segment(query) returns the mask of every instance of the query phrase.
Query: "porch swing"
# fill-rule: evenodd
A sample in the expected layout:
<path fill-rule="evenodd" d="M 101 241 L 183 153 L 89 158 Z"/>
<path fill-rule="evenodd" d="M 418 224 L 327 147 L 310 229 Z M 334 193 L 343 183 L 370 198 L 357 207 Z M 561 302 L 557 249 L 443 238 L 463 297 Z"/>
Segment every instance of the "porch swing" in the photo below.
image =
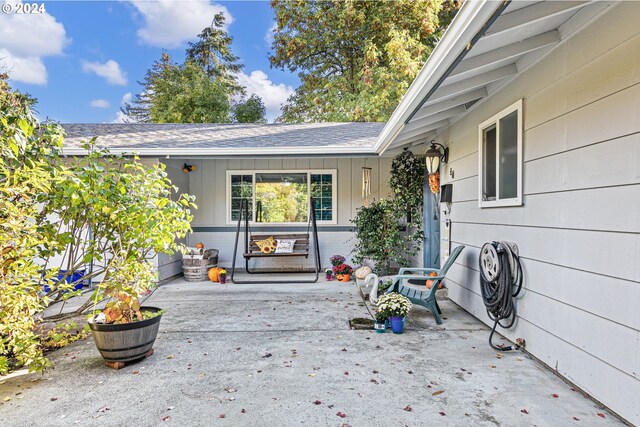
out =
<path fill-rule="evenodd" d="M 242 284 L 275 283 L 317 283 L 321 266 L 316 218 L 315 202 L 312 196 L 309 200 L 309 215 L 306 233 L 260 234 L 253 234 L 250 227 L 248 199 L 241 199 L 240 214 L 238 219 L 233 256 L 231 279 L 234 283 Z M 243 219 L 244 221 L 244 249 L 243 256 L 245 260 L 245 269 L 248 274 L 258 274 L 281 273 L 285 274 L 309 272 L 304 270 L 269 270 L 255 271 L 250 269 L 249 264 L 250 259 L 257 258 L 300 257 L 308 258 L 313 251 L 314 269 L 315 275 L 313 279 L 303 280 L 280 280 L 272 281 L 236 280 L 235 277 L 238 246 Z M 290 252 L 263 251 L 259 243 L 271 238 L 273 241 L 284 240 L 290 240 L 294 241 Z"/>

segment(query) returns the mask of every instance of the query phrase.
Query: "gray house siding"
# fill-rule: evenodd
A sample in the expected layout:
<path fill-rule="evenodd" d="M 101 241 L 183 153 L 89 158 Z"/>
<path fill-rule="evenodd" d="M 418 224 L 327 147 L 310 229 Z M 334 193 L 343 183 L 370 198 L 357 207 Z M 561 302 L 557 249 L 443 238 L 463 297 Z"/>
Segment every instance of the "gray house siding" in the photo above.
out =
<path fill-rule="evenodd" d="M 337 224 L 329 225 L 319 225 L 319 237 L 322 266 L 327 267 L 330 255 L 341 254 L 350 257 L 353 246 L 352 224 L 350 220 L 364 201 L 361 195 L 362 179 L 362 166 L 372 167 L 372 193 L 368 199 L 370 200 L 388 197 L 390 193 L 388 182 L 391 158 L 373 158 L 287 158 L 265 159 L 199 159 L 186 162 L 197 166 L 197 170 L 188 175 L 190 193 L 196 196 L 196 202 L 198 206 L 192 226 L 194 233 L 189 236 L 188 241 L 190 246 L 200 241 L 207 247 L 220 249 L 219 265 L 229 268 L 232 262 L 236 223 L 227 223 L 226 184 L 226 175 L 228 170 L 312 170 L 321 169 L 336 170 L 337 210 Z M 259 259 L 250 261 L 257 268 L 289 268 L 312 267 L 312 259 L 290 258 L 292 259 L 265 260 Z M 289 227 L 253 225 L 252 229 L 258 230 L 262 233 L 288 231 Z M 244 266 L 242 255 L 243 248 L 239 246 L 238 255 L 239 268 Z M 306 231 L 306 224 L 294 228 Z"/>
<path fill-rule="evenodd" d="M 595 22 L 563 42 L 550 54 L 470 111 L 441 135 L 438 140 L 450 146 L 450 159 L 442 173 L 443 183 L 453 183 L 451 246 L 463 244 L 468 247 L 450 272 L 447 283 L 450 298 L 489 325 L 479 288 L 478 253 L 482 243 L 493 240 L 508 240 L 518 243 L 522 257 L 524 272 L 524 291 L 518 299 L 518 321 L 513 329 L 502 331 L 509 339 L 524 338 L 532 354 L 634 424 L 640 423 L 640 254 L 640 31 L 637 24 L 640 13 L 640 2 L 620 2 Z M 478 125 L 522 97 L 524 101 L 524 126 L 523 207 L 478 208 Z M 449 170 L 455 171 L 455 179 L 450 179 Z"/>

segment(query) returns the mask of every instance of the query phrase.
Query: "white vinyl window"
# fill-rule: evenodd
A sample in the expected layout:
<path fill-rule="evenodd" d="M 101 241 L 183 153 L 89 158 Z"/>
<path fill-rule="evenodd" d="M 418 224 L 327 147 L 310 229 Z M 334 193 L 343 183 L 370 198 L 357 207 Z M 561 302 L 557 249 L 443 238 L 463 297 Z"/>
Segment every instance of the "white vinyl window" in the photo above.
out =
<path fill-rule="evenodd" d="M 315 202 L 316 222 L 326 224 L 336 224 L 336 170 L 296 170 L 290 171 L 266 170 L 264 171 L 227 171 L 227 223 L 236 223 L 241 215 L 240 207 L 243 198 L 248 199 L 249 216 L 252 223 L 267 225 L 290 224 L 306 224 L 309 219 L 309 198 L 313 197 Z"/>
<path fill-rule="evenodd" d="M 479 207 L 518 206 L 522 204 L 522 100 L 520 100 L 479 125 Z"/>

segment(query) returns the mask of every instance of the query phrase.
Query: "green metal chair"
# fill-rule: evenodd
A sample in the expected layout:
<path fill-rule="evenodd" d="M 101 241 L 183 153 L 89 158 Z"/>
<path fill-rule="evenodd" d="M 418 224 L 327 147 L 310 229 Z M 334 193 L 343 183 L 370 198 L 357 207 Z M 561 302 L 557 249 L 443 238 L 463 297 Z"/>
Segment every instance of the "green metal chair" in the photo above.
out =
<path fill-rule="evenodd" d="M 436 292 L 440 284 L 445 277 L 447 272 L 465 247 L 463 244 L 454 249 L 441 269 L 425 268 L 401 268 L 399 272 L 395 277 L 392 285 L 385 293 L 396 292 L 408 297 L 412 303 L 423 306 L 431 311 L 437 324 L 441 326 L 442 322 L 440 315 L 441 311 L 436 300 Z M 433 284 L 430 290 L 425 286 L 426 280 L 431 280 Z M 424 276 L 432 272 L 436 272 L 437 276 Z M 405 279 L 407 282 L 412 281 L 415 283 L 404 283 Z M 420 272 L 420 275 L 413 272 Z"/>

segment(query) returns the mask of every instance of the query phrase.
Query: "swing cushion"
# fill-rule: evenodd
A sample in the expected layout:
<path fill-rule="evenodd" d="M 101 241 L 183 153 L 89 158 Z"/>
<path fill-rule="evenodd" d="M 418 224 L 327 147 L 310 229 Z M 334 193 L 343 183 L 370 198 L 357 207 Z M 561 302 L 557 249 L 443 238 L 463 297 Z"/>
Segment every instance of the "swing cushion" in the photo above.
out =
<path fill-rule="evenodd" d="M 269 254 L 269 253 L 273 252 L 276 247 L 276 243 L 274 238 L 272 237 L 274 236 L 269 236 L 268 238 L 261 240 L 255 242 L 261 252 L 265 254 Z"/>
<path fill-rule="evenodd" d="M 278 240 L 277 241 L 277 246 L 275 252 L 278 253 L 292 253 L 295 245 L 296 241 L 295 239 L 280 239 Z"/>
<path fill-rule="evenodd" d="M 250 235 L 248 251 L 242 255 L 248 259 L 254 257 L 302 256 L 308 257 L 309 253 L 309 234 L 283 234 L 279 235 L 273 234 L 275 235 Z M 279 252 L 274 249 L 278 246 L 276 242 L 286 240 L 291 240 L 293 243 L 291 252 Z M 259 245 L 261 243 L 269 238 L 273 240 L 273 249 L 269 252 L 263 252 Z"/>

